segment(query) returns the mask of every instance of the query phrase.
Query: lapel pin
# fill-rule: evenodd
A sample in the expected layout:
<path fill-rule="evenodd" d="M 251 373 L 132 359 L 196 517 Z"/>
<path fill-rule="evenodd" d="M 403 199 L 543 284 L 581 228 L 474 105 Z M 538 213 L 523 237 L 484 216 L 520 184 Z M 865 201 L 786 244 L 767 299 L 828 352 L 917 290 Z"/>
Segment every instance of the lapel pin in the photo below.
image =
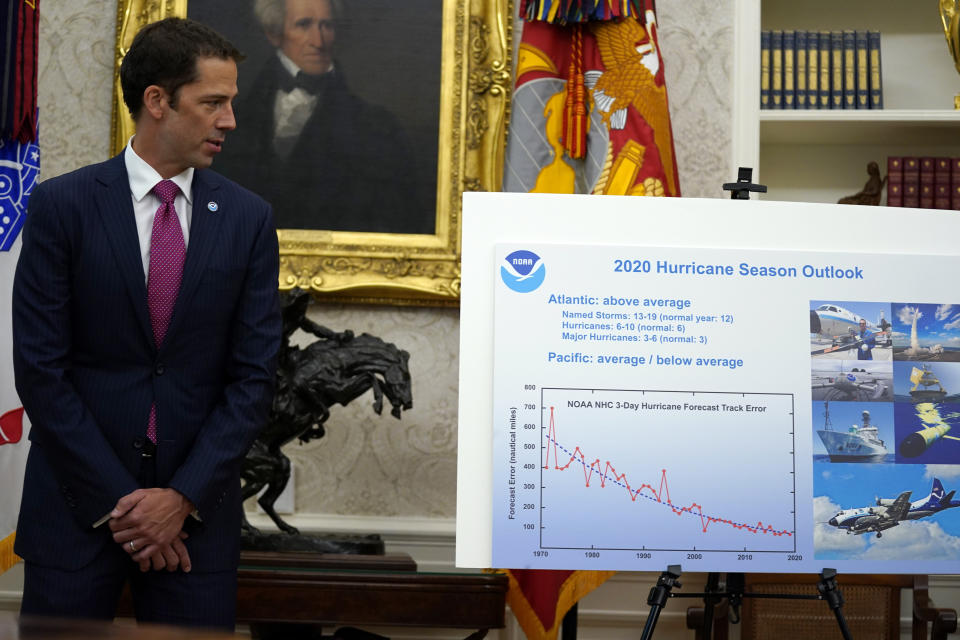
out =
<path fill-rule="evenodd" d="M 207 206 L 208 210 L 212 212 L 216 212 L 219 208 L 217 203 L 212 201 L 208 202 Z"/>

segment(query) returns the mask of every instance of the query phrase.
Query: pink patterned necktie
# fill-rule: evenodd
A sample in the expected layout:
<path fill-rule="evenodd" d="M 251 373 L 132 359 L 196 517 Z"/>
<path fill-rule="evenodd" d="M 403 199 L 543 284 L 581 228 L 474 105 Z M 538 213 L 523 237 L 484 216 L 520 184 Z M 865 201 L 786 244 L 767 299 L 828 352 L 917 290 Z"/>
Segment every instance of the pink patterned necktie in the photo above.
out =
<path fill-rule="evenodd" d="M 154 186 L 152 191 L 162 202 L 156 213 L 152 230 L 148 276 L 148 305 L 155 342 L 158 348 L 162 345 L 170 320 L 181 282 L 185 253 L 185 245 L 182 230 L 174 207 L 175 198 L 180 191 L 178 186 L 170 180 L 163 180 Z M 148 421 L 147 436 L 151 442 L 157 443 L 156 405 L 152 405 Z"/>

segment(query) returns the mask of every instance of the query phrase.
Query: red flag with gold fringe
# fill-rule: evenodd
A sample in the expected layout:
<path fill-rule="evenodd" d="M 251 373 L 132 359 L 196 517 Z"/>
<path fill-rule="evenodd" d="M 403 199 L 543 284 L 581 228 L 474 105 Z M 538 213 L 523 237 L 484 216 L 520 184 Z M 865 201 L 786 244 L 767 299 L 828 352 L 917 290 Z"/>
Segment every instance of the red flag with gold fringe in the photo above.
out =
<path fill-rule="evenodd" d="M 522 570 L 516 569 L 507 571 L 509 582 L 507 601 L 525 634 L 528 640 L 556 640 L 564 616 L 568 610 L 582 598 L 616 573 L 612 571 L 600 571 Z"/>
<path fill-rule="evenodd" d="M 503 185 L 505 191 L 661 196 L 680 196 L 680 189 L 655 10 L 652 0 L 635 0 L 616 2 L 552 2 L 530 0 L 521 6 L 521 15 L 527 17 L 519 50 Z M 547 18 L 529 21 L 530 14 Z"/>
<path fill-rule="evenodd" d="M 681 196 L 656 17 L 653 0 L 521 0 L 520 16 L 526 20 L 517 59 L 516 86 L 511 103 L 511 124 L 504 169 L 504 191 L 656 196 Z M 511 582 L 507 600 L 528 640 L 556 640 L 564 615 L 577 601 L 612 576 L 614 572 L 526 570 L 507 570 Z"/>

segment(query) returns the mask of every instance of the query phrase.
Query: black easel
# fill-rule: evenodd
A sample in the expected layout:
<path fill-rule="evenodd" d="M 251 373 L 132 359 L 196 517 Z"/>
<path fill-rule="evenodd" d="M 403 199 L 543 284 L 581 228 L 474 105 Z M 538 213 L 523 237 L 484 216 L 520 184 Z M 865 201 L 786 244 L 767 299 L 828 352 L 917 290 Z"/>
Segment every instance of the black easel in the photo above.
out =
<path fill-rule="evenodd" d="M 716 572 L 709 573 L 705 591 L 701 593 L 673 593 L 672 589 L 683 587 L 679 581 L 682 572 L 681 565 L 670 565 L 659 577 L 656 585 L 650 591 L 647 602 L 651 609 L 640 640 L 650 640 L 654 631 L 661 611 L 669 598 L 703 598 L 705 604 L 703 620 L 703 637 L 709 640 L 712 634 L 714 607 L 726 598 L 731 611 L 731 620 L 737 624 L 740 619 L 739 611 L 743 598 L 796 599 L 825 600 L 833 611 L 845 640 L 853 640 L 842 612 L 844 600 L 836 580 L 837 570 L 826 568 L 821 572 L 817 595 L 745 593 L 745 577 L 743 573 L 726 573 L 725 590 L 719 590 L 720 574 Z M 731 199 L 750 200 L 750 192 L 767 193 L 767 186 L 752 183 L 752 168 L 739 167 L 737 182 L 723 184 L 723 190 L 731 192 Z M 575 604 L 565 616 L 562 625 L 562 640 L 576 640 L 577 608 Z"/>
<path fill-rule="evenodd" d="M 678 580 L 681 574 L 681 567 L 677 565 L 672 565 L 661 574 L 656 587 L 652 588 L 648 598 L 648 604 L 652 608 L 643 632 L 642 640 L 648 640 L 651 636 L 656 624 L 660 611 L 669 597 L 703 597 L 705 602 L 704 617 L 704 629 L 712 629 L 714 606 L 724 597 L 718 593 L 719 581 L 719 573 L 708 573 L 708 582 L 705 588 L 705 593 L 699 594 L 673 594 L 671 590 L 673 586 L 681 587 Z M 723 183 L 723 190 L 731 192 L 731 199 L 738 199 L 749 200 L 751 192 L 767 192 L 767 186 L 752 183 L 752 168 L 739 167 L 737 183 Z"/>
<path fill-rule="evenodd" d="M 837 571 L 826 567 L 820 574 L 820 580 L 817 585 L 818 594 L 769 594 L 745 592 L 745 577 L 743 573 L 726 573 L 725 590 L 719 590 L 719 573 L 708 573 L 708 582 L 704 593 L 696 593 L 670 594 L 670 597 L 691 598 L 703 598 L 705 604 L 703 620 L 702 637 L 709 640 L 712 634 L 713 614 L 714 606 L 724 599 L 728 601 L 731 612 L 731 621 L 735 624 L 740 621 L 739 609 L 744 598 L 782 599 L 805 600 L 824 600 L 835 614 L 842 636 L 847 640 L 853 639 L 842 611 L 844 600 L 836 580 Z"/>
<path fill-rule="evenodd" d="M 577 634 L 578 612 L 578 603 L 575 603 L 567 612 L 564 617 L 561 624 L 561 634 L 560 636 L 562 640 L 576 640 Z"/>
<path fill-rule="evenodd" d="M 681 587 L 677 580 L 680 575 L 680 565 L 671 565 L 667 570 L 661 574 L 657 587 L 652 588 L 647 604 L 653 605 L 652 599 L 656 598 L 659 603 L 656 607 L 656 615 L 651 626 L 649 617 L 647 624 L 651 634 L 660 610 L 669 596 L 662 593 L 671 594 L 670 590 L 674 586 Z M 767 186 L 752 183 L 752 168 L 739 167 L 737 183 L 723 183 L 723 189 L 731 192 L 731 199 L 750 199 L 750 192 L 767 192 Z M 564 616 L 561 626 L 561 640 L 576 640 L 578 616 L 577 605 L 574 605 Z M 705 612 L 708 626 L 712 625 L 713 605 L 714 599 Z M 715 589 L 719 574 L 709 574 L 716 577 L 713 588 Z M 645 628 L 643 638 L 649 638 L 647 628 Z M 676 575 L 669 573 L 676 567 Z M 707 588 L 709 592 L 711 583 L 708 582 Z M 659 602 L 662 597 L 664 602 Z"/>
<path fill-rule="evenodd" d="M 703 597 L 705 605 L 704 609 L 703 626 L 705 637 L 709 640 L 712 631 L 714 608 L 723 598 L 727 599 L 733 613 L 735 623 L 739 621 L 739 607 L 744 594 L 744 573 L 728 573 L 726 582 L 727 590 L 723 592 L 719 592 L 719 573 L 711 571 L 708 575 L 708 580 L 703 594 L 683 594 L 676 597 Z M 767 193 L 767 186 L 753 183 L 752 178 L 753 169 L 748 167 L 739 167 L 737 181 L 732 183 L 726 183 L 722 185 L 723 190 L 731 192 L 731 199 L 750 200 L 750 192 Z"/>
<path fill-rule="evenodd" d="M 739 609 L 743 598 L 802 599 L 825 600 L 833 611 L 845 640 L 851 640 L 851 635 L 842 612 L 843 598 L 836 581 L 836 570 L 827 568 L 821 572 L 817 595 L 745 593 L 745 577 L 743 573 L 726 573 L 725 590 L 720 591 L 720 573 L 710 572 L 704 593 L 672 593 L 671 588 L 680 586 L 681 566 L 672 564 L 661 574 L 656 586 L 652 588 L 647 601 L 651 608 L 641 639 L 647 640 L 651 637 L 661 610 L 669 597 L 695 597 L 704 599 L 703 637 L 709 640 L 712 633 L 714 609 L 723 599 L 727 599 L 731 612 L 731 620 L 735 623 L 740 621 Z M 749 200 L 751 192 L 767 193 L 767 186 L 752 183 L 752 168 L 739 167 L 737 182 L 723 184 L 723 190 L 731 192 L 731 199 Z"/>
<path fill-rule="evenodd" d="M 736 183 L 723 183 L 723 190 L 727 191 L 731 191 L 731 199 L 735 199 L 750 200 L 750 192 L 767 193 L 767 186 L 752 183 L 752 168 L 740 167 L 738 171 L 738 178 Z"/>
<path fill-rule="evenodd" d="M 668 598 L 675 596 L 672 592 L 673 587 L 682 587 L 679 580 L 682 573 L 680 565 L 669 565 L 667 569 L 661 573 L 656 585 L 650 591 L 647 602 L 651 609 L 641 637 L 642 640 L 647 640 L 651 638 L 659 617 L 660 613 Z"/>
<path fill-rule="evenodd" d="M 845 640 L 851 640 L 851 635 L 842 612 L 842 607 L 844 600 L 835 579 L 836 575 L 836 571 L 832 569 L 824 569 L 820 575 L 820 581 L 817 586 L 818 591 L 820 596 L 825 599 L 834 613 L 841 631 Z"/>

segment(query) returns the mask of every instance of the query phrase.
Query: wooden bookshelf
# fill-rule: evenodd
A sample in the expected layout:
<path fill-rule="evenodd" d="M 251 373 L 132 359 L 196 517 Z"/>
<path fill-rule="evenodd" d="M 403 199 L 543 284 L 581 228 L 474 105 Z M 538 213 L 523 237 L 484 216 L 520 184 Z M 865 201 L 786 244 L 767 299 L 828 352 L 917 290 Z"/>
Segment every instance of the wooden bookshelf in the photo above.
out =
<path fill-rule="evenodd" d="M 933 145 L 942 144 L 953 145 L 955 150 L 960 150 L 960 110 L 881 109 L 883 110 L 761 110 L 759 115 L 760 137 L 763 144 L 822 145 L 875 145 L 881 142 L 892 145 Z"/>
<path fill-rule="evenodd" d="M 953 110 L 953 96 L 960 91 L 960 76 L 954 68 L 940 22 L 936 0 L 914 0 L 907 5 L 897 0 L 845 0 L 839 3 L 832 0 L 734 0 L 736 26 L 733 78 L 734 84 L 733 165 L 755 167 L 755 178 L 770 188 L 764 199 L 794 201 L 831 202 L 860 190 L 867 178 L 865 163 L 877 160 L 884 175 L 887 156 L 956 156 L 960 137 L 960 111 Z M 864 29 L 881 31 L 884 110 L 761 110 L 759 106 L 759 42 L 762 29 L 827 30 Z"/>

